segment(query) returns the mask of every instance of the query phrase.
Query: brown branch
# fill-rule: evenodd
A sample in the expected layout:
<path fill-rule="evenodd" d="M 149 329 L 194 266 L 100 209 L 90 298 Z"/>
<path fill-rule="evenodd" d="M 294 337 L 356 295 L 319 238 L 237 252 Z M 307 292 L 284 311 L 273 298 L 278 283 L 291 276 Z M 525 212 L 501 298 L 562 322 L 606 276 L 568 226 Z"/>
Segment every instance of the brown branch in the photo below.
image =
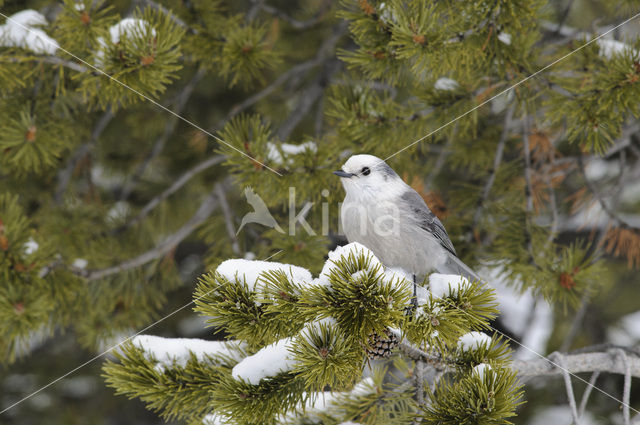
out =
<path fill-rule="evenodd" d="M 117 265 L 102 269 L 90 270 L 71 270 L 76 274 L 85 278 L 90 281 L 107 277 L 115 274 L 142 266 L 167 254 L 194 231 L 197 227 L 205 221 L 218 206 L 216 191 L 218 185 L 223 184 L 218 182 L 214 188 L 201 204 L 195 214 L 179 229 L 174 233 L 166 238 L 152 249 Z"/>
<path fill-rule="evenodd" d="M 139 222 L 145 217 L 158 205 L 164 200 L 174 193 L 187 183 L 193 177 L 206 169 L 221 163 L 225 160 L 225 156 L 221 155 L 216 155 L 198 164 L 184 173 L 175 180 L 173 184 L 146 204 L 136 216 L 125 224 L 114 231 L 114 233 L 119 233 L 133 226 Z"/>

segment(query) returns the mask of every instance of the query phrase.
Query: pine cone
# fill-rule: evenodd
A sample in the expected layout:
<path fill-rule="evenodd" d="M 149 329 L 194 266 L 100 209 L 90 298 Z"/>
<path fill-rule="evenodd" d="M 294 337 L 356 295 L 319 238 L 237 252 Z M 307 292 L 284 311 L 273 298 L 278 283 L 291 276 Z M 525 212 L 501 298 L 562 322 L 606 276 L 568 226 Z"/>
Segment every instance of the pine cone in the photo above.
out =
<path fill-rule="evenodd" d="M 377 359 L 388 358 L 391 354 L 392 350 L 398 346 L 399 342 L 396 334 L 387 329 L 381 336 L 375 332 L 369 336 L 368 346 L 365 346 L 365 350 L 369 359 Z"/>

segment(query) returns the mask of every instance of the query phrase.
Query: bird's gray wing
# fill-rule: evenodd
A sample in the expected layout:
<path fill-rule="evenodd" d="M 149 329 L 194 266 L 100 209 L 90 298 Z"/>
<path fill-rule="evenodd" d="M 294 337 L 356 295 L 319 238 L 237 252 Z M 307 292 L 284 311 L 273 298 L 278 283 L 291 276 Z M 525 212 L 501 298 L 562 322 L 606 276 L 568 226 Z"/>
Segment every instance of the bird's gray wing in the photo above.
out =
<path fill-rule="evenodd" d="M 408 189 L 401 197 L 401 198 L 408 213 L 411 214 L 421 228 L 435 236 L 443 247 L 449 252 L 455 256 L 457 256 L 455 249 L 444 227 L 440 221 L 428 207 L 422 197 L 412 189 Z"/>

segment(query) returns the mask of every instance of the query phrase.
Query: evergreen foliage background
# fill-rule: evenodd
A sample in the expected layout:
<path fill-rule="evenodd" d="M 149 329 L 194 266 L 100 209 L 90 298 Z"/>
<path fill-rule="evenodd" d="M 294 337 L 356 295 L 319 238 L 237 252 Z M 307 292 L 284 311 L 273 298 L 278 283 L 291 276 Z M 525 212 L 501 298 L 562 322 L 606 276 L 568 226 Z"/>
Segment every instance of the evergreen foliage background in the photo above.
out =
<path fill-rule="evenodd" d="M 0 183 L 0 362 L 0 408 L 7 406 L 201 295 L 216 278 L 215 268 L 226 258 L 267 258 L 321 272 L 329 250 L 346 242 L 339 236 L 337 214 L 343 192 L 332 172 L 352 153 L 371 153 L 386 159 L 421 194 L 444 223 L 463 261 L 535 299 L 520 313 L 535 325 L 537 306 L 549 304 L 548 338 L 537 347 L 544 354 L 587 347 L 607 351 L 613 343 L 633 347 L 627 355 L 636 357 L 639 336 L 620 335 L 624 317 L 639 310 L 640 226 L 638 108 L 640 73 L 639 23 L 634 19 L 602 41 L 592 43 L 509 92 L 466 114 L 477 106 L 639 11 L 638 0 L 501 0 L 418 2 L 360 0 L 140 1 L 0 1 L 0 12 L 8 17 L 26 9 L 37 10 L 48 20 L 32 26 L 56 40 L 60 49 L 33 50 L 7 40 L 9 20 L 0 22 Z M 231 360 L 208 368 L 195 361 L 174 376 L 159 373 L 140 352 L 128 345 L 119 360 L 147 373 L 125 385 L 131 375 L 112 356 L 110 363 L 94 362 L 0 416 L 0 423 L 158 423 L 164 421 L 138 401 L 114 395 L 108 383 L 133 397 L 162 381 L 162 391 L 142 399 L 177 424 L 196 420 L 208 411 L 207 393 L 189 393 L 189 398 L 166 399 L 166 394 L 179 394 L 185 373 L 196 383 L 221 380 L 216 400 L 230 410 L 242 408 L 228 395 L 243 385 L 230 378 Z M 322 293 L 301 291 L 302 307 L 278 295 L 294 290 L 283 276 L 272 275 L 259 312 L 270 318 L 262 327 L 246 329 L 247 310 L 232 316 L 218 293 L 196 302 L 199 319 L 189 306 L 146 332 L 170 337 L 247 338 L 250 353 L 284 336 L 293 337 L 316 315 L 333 316 L 349 331 L 347 338 L 320 327 L 316 338 L 341 342 L 346 361 L 331 366 L 350 375 L 322 375 L 309 368 L 282 377 L 282 398 L 314 385 L 321 391 L 328 380 L 346 396 L 359 358 L 350 335 L 366 338 L 370 332 L 405 320 L 401 312 L 407 294 L 393 293 L 397 306 L 379 316 L 339 320 L 340 310 L 323 311 Z M 524 388 L 524 404 L 517 408 L 513 423 L 535 423 L 549 406 L 567 405 L 563 379 L 533 379 Z M 465 331 L 494 326 L 524 344 L 533 328 L 516 331 L 491 310 L 466 324 L 452 309 L 444 325 L 443 351 Z M 236 235 L 244 214 L 251 211 L 243 191 L 248 186 L 263 199 L 286 233 L 251 223 Z M 616 401 L 594 392 L 587 408 L 597 423 L 623 423 Z M 476 379 L 464 365 L 465 377 L 438 388 L 436 396 L 456 404 L 464 386 L 478 388 Z M 313 202 L 306 219 L 316 235 L 297 224 L 295 235 L 288 235 L 290 187 L 295 187 L 294 215 Z M 412 342 L 426 342 L 435 324 L 417 321 L 403 325 Z M 624 377 L 603 373 L 597 385 L 621 398 Z M 395 392 L 388 408 L 400 413 L 413 408 L 413 392 Z M 349 412 L 381 404 L 363 395 L 348 406 Z M 486 348 L 501 366 L 505 339 Z M 414 365 L 397 360 L 392 367 L 408 376 Z M 431 405 L 432 414 L 446 416 L 452 405 Z M 222 313 L 226 318 L 208 329 L 203 320 Z M 474 307 L 493 303 L 476 289 Z M 256 297 L 238 286 L 227 297 Z M 140 20 L 123 30 L 112 30 L 126 18 Z M 391 424 L 383 407 L 372 420 Z M 314 364 L 303 344 L 296 355 Z M 505 387 L 518 390 L 505 368 Z M 638 407 L 639 393 L 631 392 L 631 406 Z M 381 371 L 371 384 L 383 388 Z M 323 205 L 328 208 L 330 221 L 323 223 Z M 575 392 L 581 394 L 584 384 L 575 381 Z M 307 145 L 294 154 L 291 145 Z"/>

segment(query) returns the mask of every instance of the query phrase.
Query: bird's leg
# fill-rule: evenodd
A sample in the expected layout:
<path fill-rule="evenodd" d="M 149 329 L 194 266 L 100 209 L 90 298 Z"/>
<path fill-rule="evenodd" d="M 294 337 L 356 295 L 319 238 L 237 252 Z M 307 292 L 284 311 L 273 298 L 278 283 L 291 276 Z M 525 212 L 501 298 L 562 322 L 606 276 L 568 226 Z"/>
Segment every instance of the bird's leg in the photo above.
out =
<path fill-rule="evenodd" d="M 413 310 L 417 309 L 418 305 L 417 300 L 417 287 L 416 276 L 417 275 L 413 274 L 413 295 L 412 300 Z"/>
<path fill-rule="evenodd" d="M 413 295 L 411 301 L 411 305 L 406 307 L 405 307 L 404 311 L 406 316 L 413 316 L 413 314 L 416 310 L 418 305 L 417 302 L 417 290 L 416 275 L 414 274 L 412 275 L 413 281 Z"/>

